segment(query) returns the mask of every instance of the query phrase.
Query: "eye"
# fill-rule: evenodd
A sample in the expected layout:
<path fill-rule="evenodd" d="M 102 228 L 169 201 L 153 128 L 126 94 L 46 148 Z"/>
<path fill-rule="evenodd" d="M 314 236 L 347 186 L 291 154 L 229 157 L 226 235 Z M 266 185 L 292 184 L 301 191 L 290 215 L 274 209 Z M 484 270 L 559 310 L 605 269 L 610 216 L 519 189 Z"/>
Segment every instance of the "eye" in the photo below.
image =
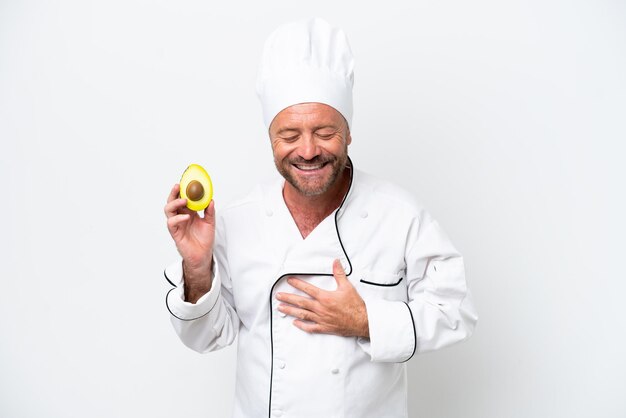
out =
<path fill-rule="evenodd" d="M 316 134 L 319 138 L 324 139 L 328 139 L 332 138 L 335 134 L 335 132 L 329 132 L 331 133 L 325 132 L 316 132 Z"/>
<path fill-rule="evenodd" d="M 293 135 L 291 136 L 285 136 L 281 137 L 281 139 L 287 142 L 292 142 L 296 141 L 299 137 L 299 135 Z"/>

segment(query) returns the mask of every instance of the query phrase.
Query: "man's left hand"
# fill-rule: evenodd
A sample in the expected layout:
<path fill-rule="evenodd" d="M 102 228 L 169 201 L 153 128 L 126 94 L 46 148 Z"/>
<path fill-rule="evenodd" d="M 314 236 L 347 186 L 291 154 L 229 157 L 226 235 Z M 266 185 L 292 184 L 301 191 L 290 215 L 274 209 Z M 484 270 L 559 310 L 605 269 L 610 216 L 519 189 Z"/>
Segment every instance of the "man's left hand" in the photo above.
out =
<path fill-rule="evenodd" d="M 337 283 L 337 289 L 332 291 L 323 290 L 305 281 L 292 277 L 287 280 L 290 285 L 310 296 L 310 298 L 288 293 L 277 293 L 276 298 L 282 302 L 278 307 L 280 311 L 297 318 L 294 322 L 295 326 L 307 332 L 331 334 L 343 336 L 353 336 L 369 338 L 369 328 L 365 303 L 347 277 L 338 259 L 333 262 L 333 275 Z"/>

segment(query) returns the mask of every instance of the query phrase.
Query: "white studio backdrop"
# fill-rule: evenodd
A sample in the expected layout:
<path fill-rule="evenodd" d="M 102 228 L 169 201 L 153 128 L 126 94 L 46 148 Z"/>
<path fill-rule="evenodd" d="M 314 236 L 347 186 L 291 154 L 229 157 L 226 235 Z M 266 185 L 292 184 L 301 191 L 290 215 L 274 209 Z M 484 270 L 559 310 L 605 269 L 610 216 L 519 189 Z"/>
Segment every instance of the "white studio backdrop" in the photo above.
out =
<path fill-rule="evenodd" d="M 0 1 L 0 172 L 2 184 L 0 251 L 0 417 L 228 417 L 232 409 L 236 348 L 200 356 L 184 347 L 173 332 L 163 299 L 168 288 L 161 271 L 177 254 L 166 228 L 163 207 L 169 190 L 189 163 L 202 163 L 213 177 L 217 209 L 275 172 L 253 85 L 264 39 L 280 23 L 317 15 L 346 30 L 356 59 L 354 131 L 350 154 L 358 168 L 397 182 L 414 192 L 444 227 L 466 259 L 467 279 L 481 317 L 474 337 L 460 345 L 414 358 L 409 365 L 411 418 L 626 417 L 624 266 L 624 154 L 626 103 L 626 5 L 620 1 L 522 1 L 320 2 L 94 1 Z"/>

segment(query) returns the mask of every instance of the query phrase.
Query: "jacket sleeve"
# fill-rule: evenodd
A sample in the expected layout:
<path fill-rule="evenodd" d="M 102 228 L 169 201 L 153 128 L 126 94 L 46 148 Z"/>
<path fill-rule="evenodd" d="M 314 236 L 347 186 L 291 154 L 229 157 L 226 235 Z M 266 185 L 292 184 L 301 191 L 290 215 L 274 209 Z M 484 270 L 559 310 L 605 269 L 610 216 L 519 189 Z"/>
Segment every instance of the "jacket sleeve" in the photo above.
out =
<path fill-rule="evenodd" d="M 238 332 L 239 324 L 239 319 L 234 308 L 231 279 L 225 254 L 225 246 L 222 220 L 218 217 L 214 250 L 213 279 L 211 289 L 194 304 L 184 301 L 184 283 L 182 261 L 180 257 L 166 268 L 164 273 L 166 278 L 174 287 L 166 294 L 166 305 L 171 315 L 171 322 L 181 341 L 188 347 L 195 351 L 203 353 L 216 350 L 232 344 Z"/>
<path fill-rule="evenodd" d="M 405 255 L 408 302 L 379 299 L 366 301 L 370 333 L 370 339 L 359 339 L 358 343 L 371 357 L 372 361 L 389 362 L 401 362 L 409 360 L 414 354 L 435 350 L 469 338 L 473 332 L 478 318 L 472 302 L 471 294 L 466 284 L 463 260 L 437 222 L 424 211 L 422 216 L 414 221 L 409 231 Z"/>

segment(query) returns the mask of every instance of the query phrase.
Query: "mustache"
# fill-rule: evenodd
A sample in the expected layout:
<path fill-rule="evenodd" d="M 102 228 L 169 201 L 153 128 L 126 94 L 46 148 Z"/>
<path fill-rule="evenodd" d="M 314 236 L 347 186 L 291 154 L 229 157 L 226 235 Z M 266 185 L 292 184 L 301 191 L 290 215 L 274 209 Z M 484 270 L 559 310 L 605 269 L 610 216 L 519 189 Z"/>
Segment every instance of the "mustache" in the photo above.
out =
<path fill-rule="evenodd" d="M 293 164 L 313 164 L 311 165 L 319 164 L 323 164 L 336 161 L 338 159 L 333 156 L 326 156 L 318 155 L 311 159 L 305 159 L 300 157 L 298 158 L 293 158 L 288 160 L 288 163 Z"/>

